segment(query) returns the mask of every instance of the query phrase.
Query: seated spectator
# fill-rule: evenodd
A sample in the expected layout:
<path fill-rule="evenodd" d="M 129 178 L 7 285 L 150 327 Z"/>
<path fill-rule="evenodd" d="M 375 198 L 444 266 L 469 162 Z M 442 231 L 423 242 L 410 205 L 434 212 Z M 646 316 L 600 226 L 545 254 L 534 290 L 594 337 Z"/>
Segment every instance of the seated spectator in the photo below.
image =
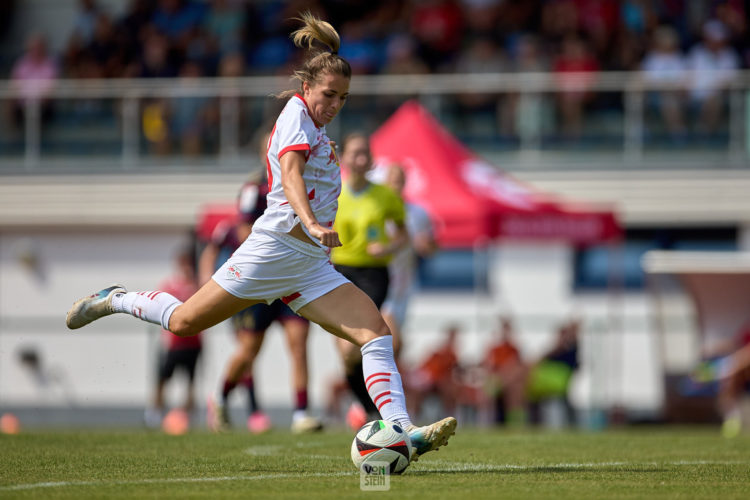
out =
<path fill-rule="evenodd" d="M 37 32 L 28 37 L 25 52 L 14 64 L 11 71 L 11 80 L 13 89 L 17 92 L 19 97 L 11 103 L 12 122 L 17 127 L 21 127 L 24 121 L 27 103 L 37 101 L 40 106 L 40 115 L 42 123 L 48 122 L 52 115 L 52 104 L 49 99 L 49 95 L 59 74 L 56 59 L 48 53 L 46 38 Z"/>
<path fill-rule="evenodd" d="M 458 334 L 458 327 L 451 325 L 446 330 L 446 337 L 444 343 L 426 357 L 410 375 L 408 385 L 410 398 L 409 402 L 413 405 L 411 410 L 412 414 L 417 415 L 421 412 L 423 403 L 427 397 L 434 394 L 438 396 L 445 411 L 451 413 L 455 411 L 458 385 L 455 378 L 456 372 L 459 368 L 458 357 L 456 350 L 456 342 Z"/>
<path fill-rule="evenodd" d="M 678 35 L 674 29 L 668 26 L 661 26 L 653 33 L 652 48 L 646 55 L 642 65 L 642 69 L 646 83 L 665 84 L 678 84 L 686 81 L 687 73 L 687 66 L 685 58 L 680 51 Z M 649 101 L 658 111 L 664 121 L 667 130 L 673 138 L 683 138 L 686 128 L 684 119 L 685 93 L 682 89 L 665 89 L 649 93 Z"/>
<path fill-rule="evenodd" d="M 382 65 L 380 50 L 378 43 L 368 30 L 368 25 L 366 21 L 361 19 L 357 19 L 344 22 L 341 28 L 341 42 L 340 55 L 348 61 L 351 65 L 353 74 L 368 74 L 375 73 Z"/>
<path fill-rule="evenodd" d="M 206 96 L 177 97 L 170 100 L 170 134 L 180 145 L 180 150 L 184 156 L 193 157 L 201 155 L 205 152 L 206 146 L 204 139 L 209 128 L 211 98 Z M 200 64 L 193 61 L 187 61 L 180 70 L 180 83 L 187 82 L 191 79 L 203 77 L 203 73 Z"/>
<path fill-rule="evenodd" d="M 545 112 L 547 99 L 538 93 L 527 93 L 524 100 L 521 100 L 521 94 L 517 92 L 510 92 L 506 95 L 504 104 L 501 109 L 501 134 L 508 136 L 515 136 L 523 134 L 534 136 L 541 134 L 542 124 L 542 116 Z M 510 51 L 509 71 L 521 73 L 540 73 L 549 71 L 549 63 L 545 58 L 538 38 L 531 35 L 525 35 L 518 38 Z"/>
<path fill-rule="evenodd" d="M 412 34 L 418 42 L 421 57 L 428 65 L 433 72 L 441 70 L 454 59 L 459 51 L 464 29 L 464 23 L 461 9 L 456 3 L 450 0 L 426 0 L 415 3 L 411 11 L 410 28 Z"/>
<path fill-rule="evenodd" d="M 381 72 L 388 74 L 425 74 L 429 72 L 429 69 L 423 60 L 418 57 L 416 43 L 412 37 L 405 34 L 396 34 L 387 41 L 386 46 L 386 60 Z"/>
<path fill-rule="evenodd" d="M 700 131 L 712 133 L 717 131 L 722 113 L 727 101 L 725 91 L 729 83 L 735 78 L 739 65 L 739 57 L 733 48 L 728 45 L 729 32 L 724 24 L 720 21 L 714 19 L 706 22 L 703 27 L 703 41 L 695 45 L 688 54 L 688 67 L 692 74 L 692 85 L 690 94 L 691 102 L 698 112 L 698 124 Z"/>
<path fill-rule="evenodd" d="M 558 91 L 555 95 L 557 101 L 563 133 L 569 138 L 577 138 L 581 135 L 583 124 L 583 116 L 585 107 L 592 99 L 594 95 L 591 90 L 591 86 L 599 69 L 599 64 L 590 52 L 587 44 L 581 37 L 570 35 L 563 40 L 561 52 L 553 64 L 552 70 L 556 75 Z"/>
<path fill-rule="evenodd" d="M 96 27 L 97 19 L 100 14 L 100 10 L 95 0 L 79 0 L 74 22 L 73 34 L 81 39 L 84 44 L 89 43 L 93 38 Z"/>
<path fill-rule="evenodd" d="M 455 71 L 460 74 L 497 73 L 502 73 L 506 68 L 506 62 L 503 51 L 490 37 L 481 37 L 472 41 L 465 50 L 461 52 L 455 66 Z M 465 122 L 463 129 L 471 129 L 471 125 L 482 115 L 490 117 L 491 121 L 495 126 L 496 131 L 499 130 L 501 96 L 496 93 L 487 93 L 471 92 L 457 95 L 459 119 Z"/>
<path fill-rule="evenodd" d="M 159 0 L 151 21 L 158 31 L 168 37 L 170 41 L 179 47 L 184 48 L 192 31 L 202 23 L 205 12 L 205 7 L 202 3 L 198 3 L 188 0 Z"/>
<path fill-rule="evenodd" d="M 242 38 L 246 12 L 241 3 L 234 0 L 210 0 L 209 9 L 202 23 L 203 29 L 214 39 L 219 51 L 222 56 L 242 49 Z"/>
<path fill-rule="evenodd" d="M 138 63 L 138 71 L 136 76 L 139 78 L 168 78 L 177 76 L 178 71 L 178 67 L 171 56 L 169 40 L 164 35 L 153 29 L 144 31 L 144 44 L 140 61 Z"/>
<path fill-rule="evenodd" d="M 568 415 L 567 421 L 573 421 L 573 410 L 568 399 L 568 389 L 572 375 L 579 367 L 578 354 L 578 336 L 581 323 L 577 320 L 572 320 L 561 325 L 558 329 L 554 343 L 551 348 L 530 366 L 526 388 L 527 397 L 530 407 L 530 415 L 532 423 L 541 423 L 540 405 L 544 400 L 555 399 L 562 400 Z"/>
<path fill-rule="evenodd" d="M 514 327 L 510 318 L 501 318 L 501 324 L 497 335 L 497 339 L 488 349 L 482 364 L 486 374 L 486 388 L 490 399 L 494 404 L 494 421 L 498 423 L 519 424 L 524 424 L 526 420 L 526 386 L 527 368 L 524 363 L 514 337 Z"/>

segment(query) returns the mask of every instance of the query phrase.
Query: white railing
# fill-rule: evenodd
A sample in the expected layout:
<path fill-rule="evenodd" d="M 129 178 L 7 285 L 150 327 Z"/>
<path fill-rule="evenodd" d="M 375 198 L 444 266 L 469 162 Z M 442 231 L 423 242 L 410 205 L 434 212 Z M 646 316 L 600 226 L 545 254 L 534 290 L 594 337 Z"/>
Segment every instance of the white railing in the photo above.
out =
<path fill-rule="evenodd" d="M 623 105 L 620 148 L 615 148 L 621 162 L 636 164 L 643 160 L 647 93 L 653 91 L 690 91 L 691 78 L 680 81 L 662 82 L 650 81 L 645 74 L 634 72 L 603 72 L 596 74 L 509 73 L 495 74 L 455 74 L 354 76 L 351 86 L 351 94 L 354 99 L 365 97 L 419 98 L 440 117 L 446 97 L 469 93 L 518 95 L 520 110 L 540 110 L 532 104 L 542 95 L 551 95 L 573 89 L 599 93 L 621 93 Z M 140 146 L 140 107 L 144 100 L 155 98 L 232 98 L 265 99 L 274 94 L 293 87 L 293 83 L 285 77 L 248 77 L 244 78 L 155 79 L 57 80 L 46 95 L 49 100 L 114 100 L 118 102 L 119 136 L 120 140 L 119 163 L 125 167 L 137 165 L 144 161 Z M 750 71 L 732 72 L 722 91 L 726 99 L 726 112 L 724 116 L 725 143 L 720 146 L 718 159 L 726 165 L 747 166 L 750 153 Z M 22 132 L 20 152 L 7 154 L 0 149 L 0 162 L 6 159 L 30 172 L 42 167 L 42 115 L 39 100 L 27 100 L 24 105 L 25 122 Z M 218 160 L 229 165 L 240 158 L 239 111 L 235 100 L 223 99 L 220 107 Z M 516 150 L 522 153 L 542 151 L 542 130 L 538 127 L 518 127 Z M 20 94 L 16 82 L 0 81 L 0 100 L 6 103 L 19 98 Z M 329 136 L 341 133 L 334 121 L 329 128 Z"/>

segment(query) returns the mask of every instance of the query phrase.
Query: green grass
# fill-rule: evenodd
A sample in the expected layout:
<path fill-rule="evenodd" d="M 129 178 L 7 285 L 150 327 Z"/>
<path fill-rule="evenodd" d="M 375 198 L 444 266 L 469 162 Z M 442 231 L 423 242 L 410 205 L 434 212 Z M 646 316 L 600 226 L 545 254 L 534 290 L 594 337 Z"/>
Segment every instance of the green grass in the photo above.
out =
<path fill-rule="evenodd" d="M 329 431 L 321 434 L 298 436 L 278 431 L 258 437 L 240 432 L 216 435 L 196 431 L 179 437 L 137 430 L 53 431 L 28 431 L 18 435 L 0 435 L 0 498 L 303 498 L 308 500 L 338 498 L 414 498 L 476 500 L 486 498 L 560 499 L 661 498 L 697 498 L 746 499 L 750 497 L 750 435 L 726 441 L 715 428 L 635 428 L 592 433 L 567 432 L 563 433 L 491 431 L 460 429 L 448 447 L 427 455 L 409 467 L 404 475 L 392 477 L 390 492 L 360 491 L 359 475 L 349 460 L 350 432 Z"/>

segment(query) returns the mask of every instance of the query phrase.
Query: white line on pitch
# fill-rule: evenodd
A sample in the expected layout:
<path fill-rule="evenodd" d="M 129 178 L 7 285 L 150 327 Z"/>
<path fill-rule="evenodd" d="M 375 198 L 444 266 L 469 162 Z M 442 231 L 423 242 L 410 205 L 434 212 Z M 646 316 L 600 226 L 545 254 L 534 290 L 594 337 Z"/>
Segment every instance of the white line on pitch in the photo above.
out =
<path fill-rule="evenodd" d="M 357 472 L 350 472 L 316 473 L 285 473 L 263 474 L 251 476 L 231 476 L 199 478 L 177 478 L 147 479 L 127 481 L 69 481 L 22 484 L 6 486 L 0 486 L 0 491 L 13 491 L 44 488 L 53 488 L 57 487 L 131 485 L 161 484 L 170 483 L 224 482 L 229 481 L 247 481 L 273 479 L 298 478 L 333 477 L 356 476 Z"/>
<path fill-rule="evenodd" d="M 552 468 L 587 469 L 598 467 L 649 466 L 721 465 L 746 465 L 748 461 L 713 461 L 707 460 L 660 462 L 604 462 L 540 464 L 536 465 L 496 464 L 457 462 L 438 460 L 430 460 L 419 464 L 418 472 L 462 472 L 498 472 L 512 470 L 535 470 Z M 177 478 L 147 479 L 127 481 L 75 481 L 47 482 L 0 486 L 0 491 L 13 491 L 48 488 L 86 486 L 139 485 L 177 483 L 217 482 L 236 481 L 249 481 L 294 478 L 337 477 L 356 476 L 357 472 L 310 473 L 284 473 L 262 474 L 251 476 L 233 476 L 198 478 Z M 422 469 L 421 465 L 427 466 Z"/>

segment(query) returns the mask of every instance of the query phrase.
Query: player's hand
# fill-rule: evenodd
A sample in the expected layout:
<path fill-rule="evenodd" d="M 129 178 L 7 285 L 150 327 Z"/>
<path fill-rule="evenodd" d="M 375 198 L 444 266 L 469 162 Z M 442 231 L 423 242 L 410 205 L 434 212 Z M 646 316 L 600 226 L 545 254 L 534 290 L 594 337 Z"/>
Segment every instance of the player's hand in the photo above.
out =
<path fill-rule="evenodd" d="M 388 246 L 380 242 L 372 242 L 367 245 L 366 251 L 369 255 L 376 258 L 381 258 L 389 255 L 390 251 Z"/>
<path fill-rule="evenodd" d="M 308 228 L 310 235 L 317 239 L 323 245 L 330 248 L 342 246 L 342 243 L 340 242 L 338 233 L 332 229 L 323 227 L 319 224 L 314 224 Z"/>

